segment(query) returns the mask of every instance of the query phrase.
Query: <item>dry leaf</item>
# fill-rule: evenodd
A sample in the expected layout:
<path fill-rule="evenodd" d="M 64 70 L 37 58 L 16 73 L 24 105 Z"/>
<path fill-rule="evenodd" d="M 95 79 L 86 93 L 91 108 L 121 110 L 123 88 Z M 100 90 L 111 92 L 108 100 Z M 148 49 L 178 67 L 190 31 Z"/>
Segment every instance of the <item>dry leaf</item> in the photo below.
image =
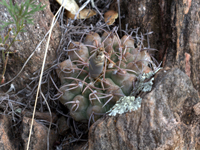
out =
<path fill-rule="evenodd" d="M 96 13 L 94 10 L 88 9 L 84 9 L 81 11 L 80 12 L 77 16 L 77 19 L 86 19 L 91 17 L 97 14 Z M 74 19 L 75 15 L 76 14 L 73 14 L 69 11 L 67 11 L 67 17 L 73 19 Z"/>
<path fill-rule="evenodd" d="M 73 14 L 76 14 L 77 11 L 78 13 L 79 7 L 75 1 L 73 0 L 55 0 L 67 10 Z"/>
<path fill-rule="evenodd" d="M 118 13 L 113 10 L 110 10 L 104 14 L 104 18 L 105 22 L 109 25 L 112 25 L 115 21 L 116 18 L 118 18 Z"/>

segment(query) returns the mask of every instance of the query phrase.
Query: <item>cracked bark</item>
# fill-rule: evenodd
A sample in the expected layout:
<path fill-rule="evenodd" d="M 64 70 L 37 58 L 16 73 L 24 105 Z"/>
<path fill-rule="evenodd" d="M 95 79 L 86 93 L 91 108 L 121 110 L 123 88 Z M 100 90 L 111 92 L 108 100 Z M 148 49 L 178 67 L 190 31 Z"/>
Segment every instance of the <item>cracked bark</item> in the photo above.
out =
<path fill-rule="evenodd" d="M 153 34 L 149 36 L 150 40 L 150 44 L 151 48 L 155 48 L 159 51 L 155 53 L 156 59 L 163 62 L 162 67 L 178 67 L 190 77 L 195 88 L 200 92 L 200 61 L 199 63 L 200 55 L 200 42 L 197 41 L 200 37 L 200 24 L 199 26 L 200 18 L 200 11 L 199 9 L 200 5 L 200 1 L 182 0 L 177 1 L 173 0 L 164 1 L 166 0 L 157 0 L 153 1 L 143 0 L 139 1 L 135 0 L 125 0 L 120 3 L 121 8 L 122 22 L 122 27 L 124 30 L 127 23 L 129 28 L 135 28 L 139 27 L 141 33 L 145 33 L 148 31 L 153 31 Z M 115 5 L 115 9 L 117 10 L 117 5 Z"/>
<path fill-rule="evenodd" d="M 155 32 L 150 37 L 151 48 L 155 48 L 159 51 L 154 54 L 159 61 L 163 61 L 163 66 L 166 71 L 162 71 L 156 76 L 153 90 L 143 97 L 141 108 L 137 111 L 114 117 L 110 117 L 106 116 L 94 123 L 90 129 L 89 136 L 89 150 L 108 149 L 139 149 L 143 150 L 148 149 L 192 149 L 200 149 L 200 145 L 199 141 L 200 137 L 200 132 L 199 127 L 200 121 L 200 114 L 195 110 L 199 110 L 199 95 L 200 89 L 199 85 L 200 79 L 200 64 L 199 60 L 200 54 L 200 42 L 197 41 L 200 39 L 200 8 L 200 1 L 182 0 L 171 0 L 167 1 L 161 0 L 151 1 L 143 0 L 139 1 L 135 0 L 125 0 L 121 2 L 121 15 L 125 16 L 122 20 L 124 29 L 126 23 L 131 28 L 140 27 L 141 32 L 151 31 Z"/>

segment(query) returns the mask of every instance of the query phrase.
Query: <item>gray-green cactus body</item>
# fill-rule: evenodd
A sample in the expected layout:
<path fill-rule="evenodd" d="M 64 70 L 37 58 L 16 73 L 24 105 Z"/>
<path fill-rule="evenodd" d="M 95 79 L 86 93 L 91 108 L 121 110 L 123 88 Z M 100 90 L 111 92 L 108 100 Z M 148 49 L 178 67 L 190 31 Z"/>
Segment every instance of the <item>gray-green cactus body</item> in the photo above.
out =
<path fill-rule="evenodd" d="M 61 81 L 61 83 L 62 85 L 71 83 L 73 80 L 68 79 L 68 80 L 64 77 L 77 77 L 77 76 L 79 72 L 77 69 L 79 68 L 73 63 L 72 63 L 70 59 L 68 59 L 64 61 L 59 64 L 57 69 L 56 70 L 57 74 Z"/>
<path fill-rule="evenodd" d="M 96 78 L 101 74 L 103 70 L 104 62 L 105 58 L 103 50 L 99 50 L 95 52 L 92 56 L 89 61 L 89 71 L 90 77 L 95 78 Z"/>
<path fill-rule="evenodd" d="M 106 32 L 100 37 L 96 32 L 91 32 L 87 34 L 83 43 L 77 42 L 73 42 L 69 45 L 68 52 L 69 59 L 62 62 L 58 65 L 58 69 L 56 71 L 61 81 L 61 85 L 60 90 L 62 94 L 59 100 L 64 105 L 69 109 L 71 115 L 74 120 L 84 122 L 92 118 L 96 120 L 104 113 L 110 109 L 120 99 L 127 96 L 131 95 L 136 84 L 138 76 L 144 73 L 147 73 L 153 70 L 148 66 L 149 63 L 153 63 L 150 56 L 146 50 L 140 50 L 134 46 L 135 42 L 133 38 L 129 36 L 123 36 L 120 40 L 115 33 Z M 134 98 L 129 102 L 134 103 Z M 136 107 L 129 107 L 134 109 Z"/>

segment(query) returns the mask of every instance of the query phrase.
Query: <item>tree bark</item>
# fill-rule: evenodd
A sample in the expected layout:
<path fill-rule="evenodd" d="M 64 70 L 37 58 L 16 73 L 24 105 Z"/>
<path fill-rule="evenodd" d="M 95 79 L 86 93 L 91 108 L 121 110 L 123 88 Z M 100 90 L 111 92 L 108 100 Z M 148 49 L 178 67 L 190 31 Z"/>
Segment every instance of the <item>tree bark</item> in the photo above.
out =
<path fill-rule="evenodd" d="M 155 48 L 159 51 L 155 55 L 156 59 L 163 62 L 162 65 L 164 67 L 178 67 L 190 77 L 195 88 L 200 92 L 200 73 L 200 42 L 198 41 L 200 37 L 200 8 L 200 1 L 184 0 L 167 0 L 169 1 L 161 0 L 157 0 L 153 1 L 143 0 L 138 1 L 136 0 L 125 0 L 121 2 L 121 15 L 126 16 L 122 20 L 124 23 L 123 27 L 128 23 L 129 28 L 133 28 L 140 27 L 140 32 L 145 33 L 148 31 L 153 31 L 153 33 L 150 37 L 150 42 L 151 48 Z"/>
<path fill-rule="evenodd" d="M 198 115 L 199 101 L 198 92 L 194 88 L 191 81 L 187 75 L 177 68 L 175 68 L 168 70 L 163 70 L 156 75 L 155 80 L 155 86 L 152 91 L 144 96 L 143 97 L 141 106 L 138 110 L 123 114 L 114 116 L 115 117 L 106 116 L 100 119 L 91 126 L 89 133 L 89 150 L 148 150 L 173 150 L 177 149 L 184 150 L 191 149 L 189 150 L 199 149 L 200 145 L 198 141 L 199 141 L 200 130 L 199 131 L 200 115 Z"/>
<path fill-rule="evenodd" d="M 89 150 L 98 149 L 164 149 L 162 150 L 169 149 L 200 149 L 199 139 L 200 139 L 199 123 L 200 113 L 199 115 L 200 105 L 199 95 L 200 89 L 199 83 L 200 81 L 200 57 L 200 23 L 200 1 L 184 0 L 157 0 L 153 1 L 143 0 L 125 0 L 120 3 L 122 16 L 123 29 L 128 22 L 129 28 L 133 28 L 140 27 L 141 34 L 150 31 L 155 32 L 149 37 L 151 48 L 155 48 L 159 51 L 155 53 L 156 59 L 163 62 L 162 65 L 165 71 L 158 74 L 155 78 L 154 89 L 143 98 L 141 108 L 136 111 L 113 117 L 109 117 L 107 116 L 94 123 L 90 129 L 89 136 Z M 168 72 L 168 68 L 173 68 L 172 70 Z"/>
<path fill-rule="evenodd" d="M 200 92 L 200 73 L 199 75 L 200 69 L 200 41 L 199 43 L 200 35 L 200 23 L 199 25 L 200 19 L 200 2 L 198 1 L 184 0 L 180 0 L 178 1 L 173 1 L 171 4 L 171 18 L 170 22 L 171 30 L 170 40 L 165 53 L 166 56 L 166 60 L 164 64 L 166 66 L 173 66 L 173 65 L 177 66 L 183 71 L 190 77 L 195 88 Z"/>

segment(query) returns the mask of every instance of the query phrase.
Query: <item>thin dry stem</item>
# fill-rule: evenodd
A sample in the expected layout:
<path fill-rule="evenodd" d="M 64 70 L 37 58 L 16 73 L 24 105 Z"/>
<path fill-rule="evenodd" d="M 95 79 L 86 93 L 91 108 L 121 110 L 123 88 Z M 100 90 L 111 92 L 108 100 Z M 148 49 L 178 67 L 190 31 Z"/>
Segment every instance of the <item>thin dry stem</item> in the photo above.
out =
<path fill-rule="evenodd" d="M 27 150 L 29 149 L 30 142 L 32 130 L 34 118 L 36 109 L 36 106 L 37 102 L 40 89 L 41 85 L 42 78 L 44 70 L 45 63 L 47 55 L 47 53 L 49 45 L 51 34 L 53 28 L 55 24 L 55 18 L 60 12 L 62 8 L 62 6 L 61 6 L 54 17 L 53 18 L 49 34 L 48 40 L 47 40 L 45 52 L 42 66 L 40 77 L 38 85 L 38 87 L 36 95 L 34 107 L 32 119 L 31 123 L 31 127 L 30 128 L 28 141 L 27 146 Z"/>

